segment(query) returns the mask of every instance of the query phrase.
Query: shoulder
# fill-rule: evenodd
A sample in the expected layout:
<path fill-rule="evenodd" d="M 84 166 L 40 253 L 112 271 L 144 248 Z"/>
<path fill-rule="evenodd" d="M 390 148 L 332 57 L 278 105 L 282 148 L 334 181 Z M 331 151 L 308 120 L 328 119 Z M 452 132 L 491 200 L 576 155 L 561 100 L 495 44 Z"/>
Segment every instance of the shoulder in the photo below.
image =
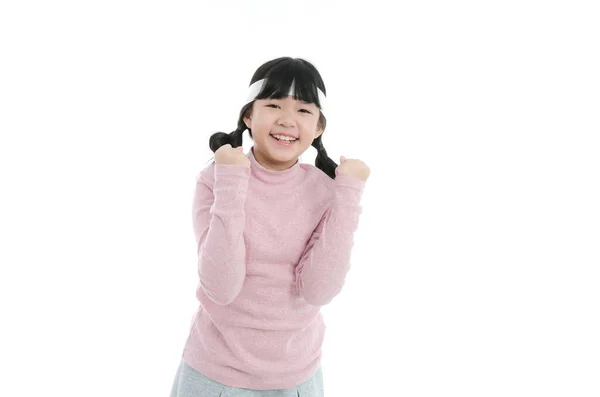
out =
<path fill-rule="evenodd" d="M 215 164 L 216 163 L 212 162 L 207 165 L 201 170 L 197 173 L 195 178 L 196 184 L 201 183 L 206 185 L 210 187 L 214 186 L 215 176 Z"/>
<path fill-rule="evenodd" d="M 335 181 L 326 174 L 322 170 L 311 164 L 305 163 L 301 164 L 301 166 L 306 172 L 306 179 L 309 184 L 314 184 L 314 188 L 318 191 L 320 191 L 324 194 L 332 194 L 334 190 L 335 186 Z"/>
<path fill-rule="evenodd" d="M 196 184 L 203 184 L 212 189 L 215 183 L 216 179 L 220 176 L 227 179 L 230 176 L 250 176 L 250 168 L 248 167 L 236 165 L 218 165 L 212 161 L 211 163 L 207 165 L 200 171 L 196 175 Z"/>

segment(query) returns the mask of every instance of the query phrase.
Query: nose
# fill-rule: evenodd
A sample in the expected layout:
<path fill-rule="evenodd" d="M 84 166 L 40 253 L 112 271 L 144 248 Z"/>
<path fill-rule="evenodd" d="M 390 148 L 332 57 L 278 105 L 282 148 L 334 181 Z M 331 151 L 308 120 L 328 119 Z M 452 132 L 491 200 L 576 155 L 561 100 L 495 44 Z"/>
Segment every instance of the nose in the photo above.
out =
<path fill-rule="evenodd" d="M 280 115 L 278 121 L 278 125 L 285 127 L 294 127 L 295 125 L 295 113 L 293 109 L 285 109 L 280 112 Z"/>

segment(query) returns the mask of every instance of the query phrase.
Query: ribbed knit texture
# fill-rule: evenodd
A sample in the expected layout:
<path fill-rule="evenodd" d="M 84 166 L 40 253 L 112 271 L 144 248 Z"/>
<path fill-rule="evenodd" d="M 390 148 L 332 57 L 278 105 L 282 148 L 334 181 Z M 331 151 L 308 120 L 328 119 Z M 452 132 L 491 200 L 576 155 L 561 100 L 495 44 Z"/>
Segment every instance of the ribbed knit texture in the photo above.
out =
<path fill-rule="evenodd" d="M 197 244 L 199 281 L 196 293 L 199 304 L 183 352 L 184 361 L 204 375 L 228 386 L 262 390 L 294 387 L 309 379 L 319 366 L 326 327 L 319 308 L 329 303 L 341 290 L 350 267 L 350 258 L 361 210 L 360 202 L 365 181 L 339 174 L 334 181 L 315 166 L 298 162 L 290 168 L 282 171 L 267 170 L 256 161 L 253 147 L 247 154 L 252 167 L 212 164 L 198 174 L 193 201 L 193 228 Z"/>

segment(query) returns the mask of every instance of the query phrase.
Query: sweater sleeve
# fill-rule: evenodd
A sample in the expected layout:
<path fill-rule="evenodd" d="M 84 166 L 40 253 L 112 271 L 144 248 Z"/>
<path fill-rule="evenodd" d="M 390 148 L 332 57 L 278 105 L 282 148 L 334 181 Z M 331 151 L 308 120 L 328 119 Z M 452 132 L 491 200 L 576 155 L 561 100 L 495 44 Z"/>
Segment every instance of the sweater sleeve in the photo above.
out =
<path fill-rule="evenodd" d="M 202 171 L 196 181 L 192 208 L 193 216 L 193 227 L 197 245 L 198 261 L 198 273 L 201 287 L 207 296 L 217 304 L 225 305 L 234 300 L 241 290 L 246 276 L 246 252 L 243 234 L 245 223 L 245 214 L 244 207 L 247 195 L 250 168 L 243 166 L 216 164 L 214 168 L 214 184 L 212 188 L 208 176 Z"/>
<path fill-rule="evenodd" d="M 365 182 L 359 179 L 339 174 L 334 181 L 334 193 L 332 203 L 321 220 L 311 237 L 296 269 L 296 286 L 299 292 L 310 305 L 321 306 L 328 304 L 341 290 L 350 267 L 351 251 L 354 243 L 353 236 L 358 227 L 359 216 L 362 211 L 360 200 L 364 190 Z"/>

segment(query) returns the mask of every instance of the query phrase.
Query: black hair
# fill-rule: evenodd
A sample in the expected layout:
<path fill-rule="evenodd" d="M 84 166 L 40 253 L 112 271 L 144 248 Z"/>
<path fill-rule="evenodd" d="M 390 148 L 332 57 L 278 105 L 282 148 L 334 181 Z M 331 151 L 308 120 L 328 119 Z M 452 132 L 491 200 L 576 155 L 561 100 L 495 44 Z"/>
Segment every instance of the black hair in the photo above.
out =
<path fill-rule="evenodd" d="M 280 99 L 287 97 L 293 82 L 295 98 L 299 100 L 314 104 L 321 109 L 317 87 L 326 95 L 326 88 L 318 70 L 309 62 L 303 59 L 286 57 L 282 57 L 266 62 L 257 69 L 251 80 L 250 85 L 262 79 L 266 80 L 255 99 L 263 99 L 269 98 Z M 247 128 L 252 138 L 252 131 L 246 126 L 244 119 L 254 102 L 244 105 L 240 111 L 236 130 L 228 134 L 223 132 L 217 132 L 212 135 L 209 140 L 210 149 L 215 153 L 222 145 L 229 144 L 234 148 L 242 145 L 243 133 Z M 327 152 L 323 145 L 322 140 L 323 132 L 318 137 L 314 139 L 311 145 L 317 149 L 317 156 L 315 160 L 315 166 L 320 169 L 333 179 L 335 179 L 335 170 L 338 164 L 328 157 Z M 326 117 L 320 112 L 319 122 L 324 131 L 326 126 Z"/>

